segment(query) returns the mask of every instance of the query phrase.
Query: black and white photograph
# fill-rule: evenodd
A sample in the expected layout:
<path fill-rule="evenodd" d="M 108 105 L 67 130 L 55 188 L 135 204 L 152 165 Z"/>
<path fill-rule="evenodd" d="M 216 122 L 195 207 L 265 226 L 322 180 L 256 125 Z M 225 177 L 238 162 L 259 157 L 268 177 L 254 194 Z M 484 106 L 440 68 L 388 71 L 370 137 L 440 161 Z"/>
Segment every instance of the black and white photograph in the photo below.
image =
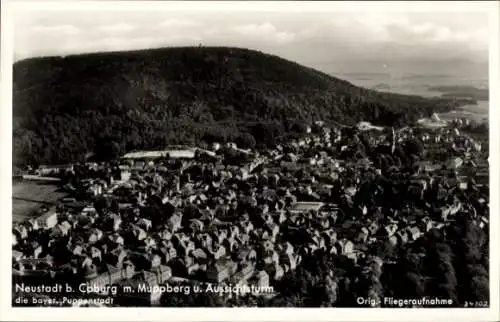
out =
<path fill-rule="evenodd" d="M 498 35 L 498 2 L 427 2 L 414 5 L 409 2 L 235 2 L 59 1 L 46 6 L 22 1 L 10 7 L 2 29 L 2 82 L 12 83 L 2 96 L 9 147 L 4 153 L 9 206 L 3 206 L 2 246 L 7 254 L 2 268 L 11 309 L 42 308 L 157 308 L 166 314 L 173 308 L 213 308 L 305 308 L 440 309 L 470 318 L 498 307 L 498 237 L 497 203 L 498 175 L 498 129 L 490 102 L 498 91 L 497 61 L 492 62 L 492 35 Z"/>

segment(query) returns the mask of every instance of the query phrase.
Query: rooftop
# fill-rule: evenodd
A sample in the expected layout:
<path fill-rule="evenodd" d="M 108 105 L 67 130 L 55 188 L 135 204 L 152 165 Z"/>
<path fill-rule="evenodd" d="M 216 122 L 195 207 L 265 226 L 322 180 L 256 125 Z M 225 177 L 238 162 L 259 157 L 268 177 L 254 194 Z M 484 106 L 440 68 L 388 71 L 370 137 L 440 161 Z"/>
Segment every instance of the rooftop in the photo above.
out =
<path fill-rule="evenodd" d="M 178 150 L 174 149 L 170 150 L 150 151 L 137 151 L 128 153 L 121 157 L 124 159 L 152 159 L 164 157 L 176 158 L 180 158 L 191 159 L 195 157 L 195 149 L 187 148 L 185 149 L 180 149 Z"/>
<path fill-rule="evenodd" d="M 318 211 L 324 206 L 324 202 L 298 202 L 289 210 L 292 212 L 296 212 L 294 213 L 313 211 Z"/>

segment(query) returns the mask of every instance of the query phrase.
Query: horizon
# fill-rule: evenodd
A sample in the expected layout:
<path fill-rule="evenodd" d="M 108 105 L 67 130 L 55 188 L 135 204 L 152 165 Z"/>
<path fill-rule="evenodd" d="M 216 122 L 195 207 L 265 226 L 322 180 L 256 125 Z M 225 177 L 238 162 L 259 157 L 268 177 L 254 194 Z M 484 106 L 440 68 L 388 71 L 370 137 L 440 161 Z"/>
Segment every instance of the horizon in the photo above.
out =
<path fill-rule="evenodd" d="M 183 45 L 177 46 L 149 47 L 133 49 L 90 52 L 75 53 L 58 55 L 44 55 L 25 58 L 18 60 L 14 60 L 13 66 L 26 61 L 49 59 L 63 59 L 71 57 L 81 57 L 97 55 L 106 55 L 132 53 L 170 49 L 195 48 L 216 48 L 239 49 L 252 51 L 274 56 L 329 74 L 346 75 L 391 75 L 398 72 L 400 76 L 420 76 L 424 75 L 431 76 L 464 76 L 466 74 L 475 78 L 488 78 L 488 62 L 476 62 L 463 58 L 458 58 L 450 60 L 414 59 L 410 61 L 394 61 L 389 65 L 380 63 L 375 61 L 365 60 L 354 61 L 306 62 L 295 61 L 279 55 L 253 48 L 233 46 L 219 46 L 215 45 L 207 46 L 200 44 L 199 45 L 187 46 Z M 465 64 L 466 69 L 466 73 L 457 72 L 459 63 Z M 440 68 L 436 68 L 435 63 L 440 62 Z M 427 64 L 431 65 L 427 69 L 422 67 Z M 320 66 L 330 66 L 325 68 Z M 468 69 L 472 67 L 476 69 Z"/>
<path fill-rule="evenodd" d="M 85 11 L 68 8 L 40 10 L 27 10 L 14 18 L 14 62 L 37 57 L 56 57 L 98 53 L 120 52 L 175 47 L 195 47 L 199 45 L 206 47 L 234 47 L 251 49 L 278 56 L 328 73 L 343 71 L 341 67 L 378 70 L 389 67 L 441 73 L 463 67 L 452 62 L 460 61 L 466 64 L 466 72 L 475 69 L 487 70 L 489 41 L 489 14 L 478 6 L 476 11 L 439 12 L 439 5 L 427 3 L 428 11 L 418 12 L 388 7 L 398 11 L 378 12 L 340 12 L 325 8 L 324 12 L 314 11 L 301 12 L 287 11 L 274 12 L 261 9 L 247 12 L 235 5 L 223 11 L 193 9 L 165 11 L 161 10 L 153 11 L 146 5 L 136 12 L 119 10 L 95 11 L 96 5 Z M 169 9 L 169 3 L 160 8 Z"/>

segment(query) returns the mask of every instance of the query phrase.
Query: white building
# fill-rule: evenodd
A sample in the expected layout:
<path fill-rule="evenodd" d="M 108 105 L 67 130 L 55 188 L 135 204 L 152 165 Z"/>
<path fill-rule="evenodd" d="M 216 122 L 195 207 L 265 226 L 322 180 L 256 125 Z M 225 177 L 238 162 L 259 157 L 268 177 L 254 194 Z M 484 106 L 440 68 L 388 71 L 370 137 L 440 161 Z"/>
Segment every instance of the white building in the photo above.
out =
<path fill-rule="evenodd" d="M 43 229 L 50 229 L 56 226 L 58 222 L 57 215 L 57 214 L 54 209 L 48 209 L 50 210 L 37 218 L 36 220 L 38 227 L 42 228 Z"/>

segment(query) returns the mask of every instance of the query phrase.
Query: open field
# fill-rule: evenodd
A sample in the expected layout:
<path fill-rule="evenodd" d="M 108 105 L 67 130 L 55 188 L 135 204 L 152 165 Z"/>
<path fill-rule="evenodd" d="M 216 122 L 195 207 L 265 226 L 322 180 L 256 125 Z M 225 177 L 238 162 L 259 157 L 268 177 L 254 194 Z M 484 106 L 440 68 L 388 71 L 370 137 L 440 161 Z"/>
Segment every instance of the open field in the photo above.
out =
<path fill-rule="evenodd" d="M 61 192 L 56 184 L 47 182 L 37 182 L 24 180 L 24 181 L 13 183 L 12 190 L 12 210 L 13 222 L 20 222 L 32 216 L 35 211 L 45 204 L 50 204 L 65 196 L 66 192 Z"/>

